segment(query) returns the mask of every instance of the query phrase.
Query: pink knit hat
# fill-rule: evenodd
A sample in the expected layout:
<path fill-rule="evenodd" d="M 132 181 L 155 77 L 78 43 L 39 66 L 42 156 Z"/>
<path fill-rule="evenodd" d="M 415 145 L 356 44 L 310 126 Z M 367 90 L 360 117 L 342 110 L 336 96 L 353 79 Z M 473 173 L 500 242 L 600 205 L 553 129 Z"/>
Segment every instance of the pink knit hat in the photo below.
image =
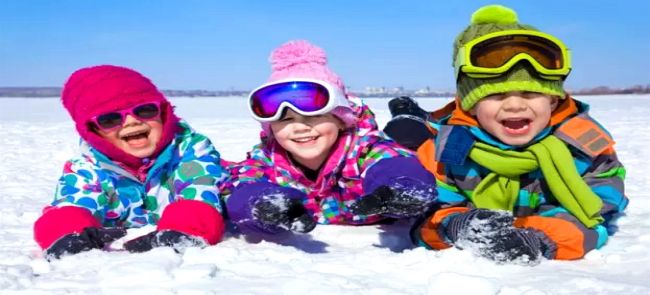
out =
<path fill-rule="evenodd" d="M 346 93 L 345 85 L 341 79 L 332 71 L 327 67 L 327 57 L 324 50 L 312 44 L 305 40 L 294 40 L 286 43 L 277 48 L 272 52 L 269 60 L 272 65 L 272 73 L 268 81 L 269 82 L 292 79 L 312 79 L 324 81 L 339 89 L 342 93 Z M 348 106 L 338 106 L 330 112 L 341 120 L 347 128 L 356 125 L 357 118 L 349 104 Z M 266 134 L 271 134 L 270 123 L 263 122 L 262 127 Z"/>
<path fill-rule="evenodd" d="M 91 130 L 90 119 L 96 115 L 128 108 L 147 102 L 160 102 L 163 122 L 163 130 L 162 137 L 152 157 L 157 156 L 159 152 L 171 142 L 177 129 L 178 119 L 173 112 L 173 108 L 169 102 L 150 80 L 134 70 L 123 67 L 108 65 L 101 65 L 79 69 L 72 74 L 64 86 L 61 99 L 64 106 L 75 123 L 79 135 L 93 147 L 113 160 L 120 162 L 133 169 L 138 169 L 145 161 L 129 154 L 116 147 Z"/>

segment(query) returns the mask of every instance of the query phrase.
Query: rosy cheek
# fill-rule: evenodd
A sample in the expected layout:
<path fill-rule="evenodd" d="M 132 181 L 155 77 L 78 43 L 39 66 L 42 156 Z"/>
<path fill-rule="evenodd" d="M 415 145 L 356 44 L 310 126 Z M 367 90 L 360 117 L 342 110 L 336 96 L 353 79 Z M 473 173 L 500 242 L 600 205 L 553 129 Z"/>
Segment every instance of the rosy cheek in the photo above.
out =
<path fill-rule="evenodd" d="M 162 134 L 163 129 L 161 125 L 159 125 L 155 126 L 153 129 L 152 127 L 152 132 L 154 132 L 158 134 Z"/>
<path fill-rule="evenodd" d="M 100 130 L 97 132 L 95 132 L 103 138 L 111 142 L 115 142 L 115 141 L 119 140 L 118 133 L 119 129 L 108 132 L 105 132 Z"/>
<path fill-rule="evenodd" d="M 162 132 L 163 126 L 161 121 L 157 120 L 155 121 L 148 121 L 147 124 L 150 128 L 152 132 Z"/>
<path fill-rule="evenodd" d="M 122 143 L 121 139 L 117 136 L 117 132 L 112 132 L 108 134 L 100 134 L 100 136 L 113 145 L 119 148 L 122 148 Z"/>

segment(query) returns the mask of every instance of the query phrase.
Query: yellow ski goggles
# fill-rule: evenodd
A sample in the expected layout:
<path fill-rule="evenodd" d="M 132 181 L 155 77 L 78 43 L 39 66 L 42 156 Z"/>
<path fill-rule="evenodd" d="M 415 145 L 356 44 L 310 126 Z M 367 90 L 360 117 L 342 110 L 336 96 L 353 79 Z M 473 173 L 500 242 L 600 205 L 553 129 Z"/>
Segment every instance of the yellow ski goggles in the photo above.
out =
<path fill-rule="evenodd" d="M 542 78 L 550 80 L 562 80 L 566 78 L 571 70 L 570 51 L 560 40 L 549 34 L 528 30 L 507 30 L 487 34 L 471 41 L 459 48 L 454 64 L 456 80 L 462 72 L 472 78 L 493 78 L 502 75 L 520 61 L 527 60 Z"/>

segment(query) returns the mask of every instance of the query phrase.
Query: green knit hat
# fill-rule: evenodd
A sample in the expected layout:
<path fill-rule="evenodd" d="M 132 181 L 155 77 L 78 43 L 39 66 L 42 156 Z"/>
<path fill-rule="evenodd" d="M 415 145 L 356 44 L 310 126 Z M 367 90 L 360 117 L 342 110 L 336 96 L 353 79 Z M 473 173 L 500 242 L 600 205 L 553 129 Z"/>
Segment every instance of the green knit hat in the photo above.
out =
<path fill-rule="evenodd" d="M 539 77 L 534 69 L 527 63 L 518 63 L 504 75 L 494 78 L 471 78 L 466 75 L 461 74 L 457 82 L 457 94 L 461 100 L 461 109 L 468 111 L 481 99 L 492 94 L 514 91 L 522 91 L 537 92 L 564 98 L 563 80 L 547 80 Z M 474 39 L 490 33 L 507 30 L 526 30 L 539 31 L 531 26 L 519 23 L 516 12 L 509 8 L 499 5 L 488 5 L 480 8 L 472 14 L 471 23 L 466 29 L 459 34 L 454 43 L 452 60 L 454 61 L 460 47 Z"/>

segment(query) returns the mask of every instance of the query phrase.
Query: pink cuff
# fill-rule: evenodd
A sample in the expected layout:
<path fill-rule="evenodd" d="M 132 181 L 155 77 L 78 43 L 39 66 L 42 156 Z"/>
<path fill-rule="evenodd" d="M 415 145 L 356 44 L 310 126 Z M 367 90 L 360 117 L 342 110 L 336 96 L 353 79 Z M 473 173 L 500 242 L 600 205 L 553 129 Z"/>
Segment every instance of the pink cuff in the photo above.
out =
<path fill-rule="evenodd" d="M 200 237 L 204 239 L 211 245 L 218 243 L 221 239 L 225 231 L 225 227 L 223 219 L 220 213 L 213 207 L 205 202 L 193 200 L 179 200 L 167 206 L 164 210 L 157 227 L 158 231 L 169 230 L 175 230 L 187 234 Z"/>
<path fill-rule="evenodd" d="M 102 227 L 97 219 L 93 217 L 89 210 L 81 207 L 68 206 L 62 207 L 46 207 L 43 211 L 43 215 L 34 223 L 34 239 L 42 249 L 47 249 L 57 240 L 66 235 L 74 233 L 81 233 L 85 227 Z"/>

